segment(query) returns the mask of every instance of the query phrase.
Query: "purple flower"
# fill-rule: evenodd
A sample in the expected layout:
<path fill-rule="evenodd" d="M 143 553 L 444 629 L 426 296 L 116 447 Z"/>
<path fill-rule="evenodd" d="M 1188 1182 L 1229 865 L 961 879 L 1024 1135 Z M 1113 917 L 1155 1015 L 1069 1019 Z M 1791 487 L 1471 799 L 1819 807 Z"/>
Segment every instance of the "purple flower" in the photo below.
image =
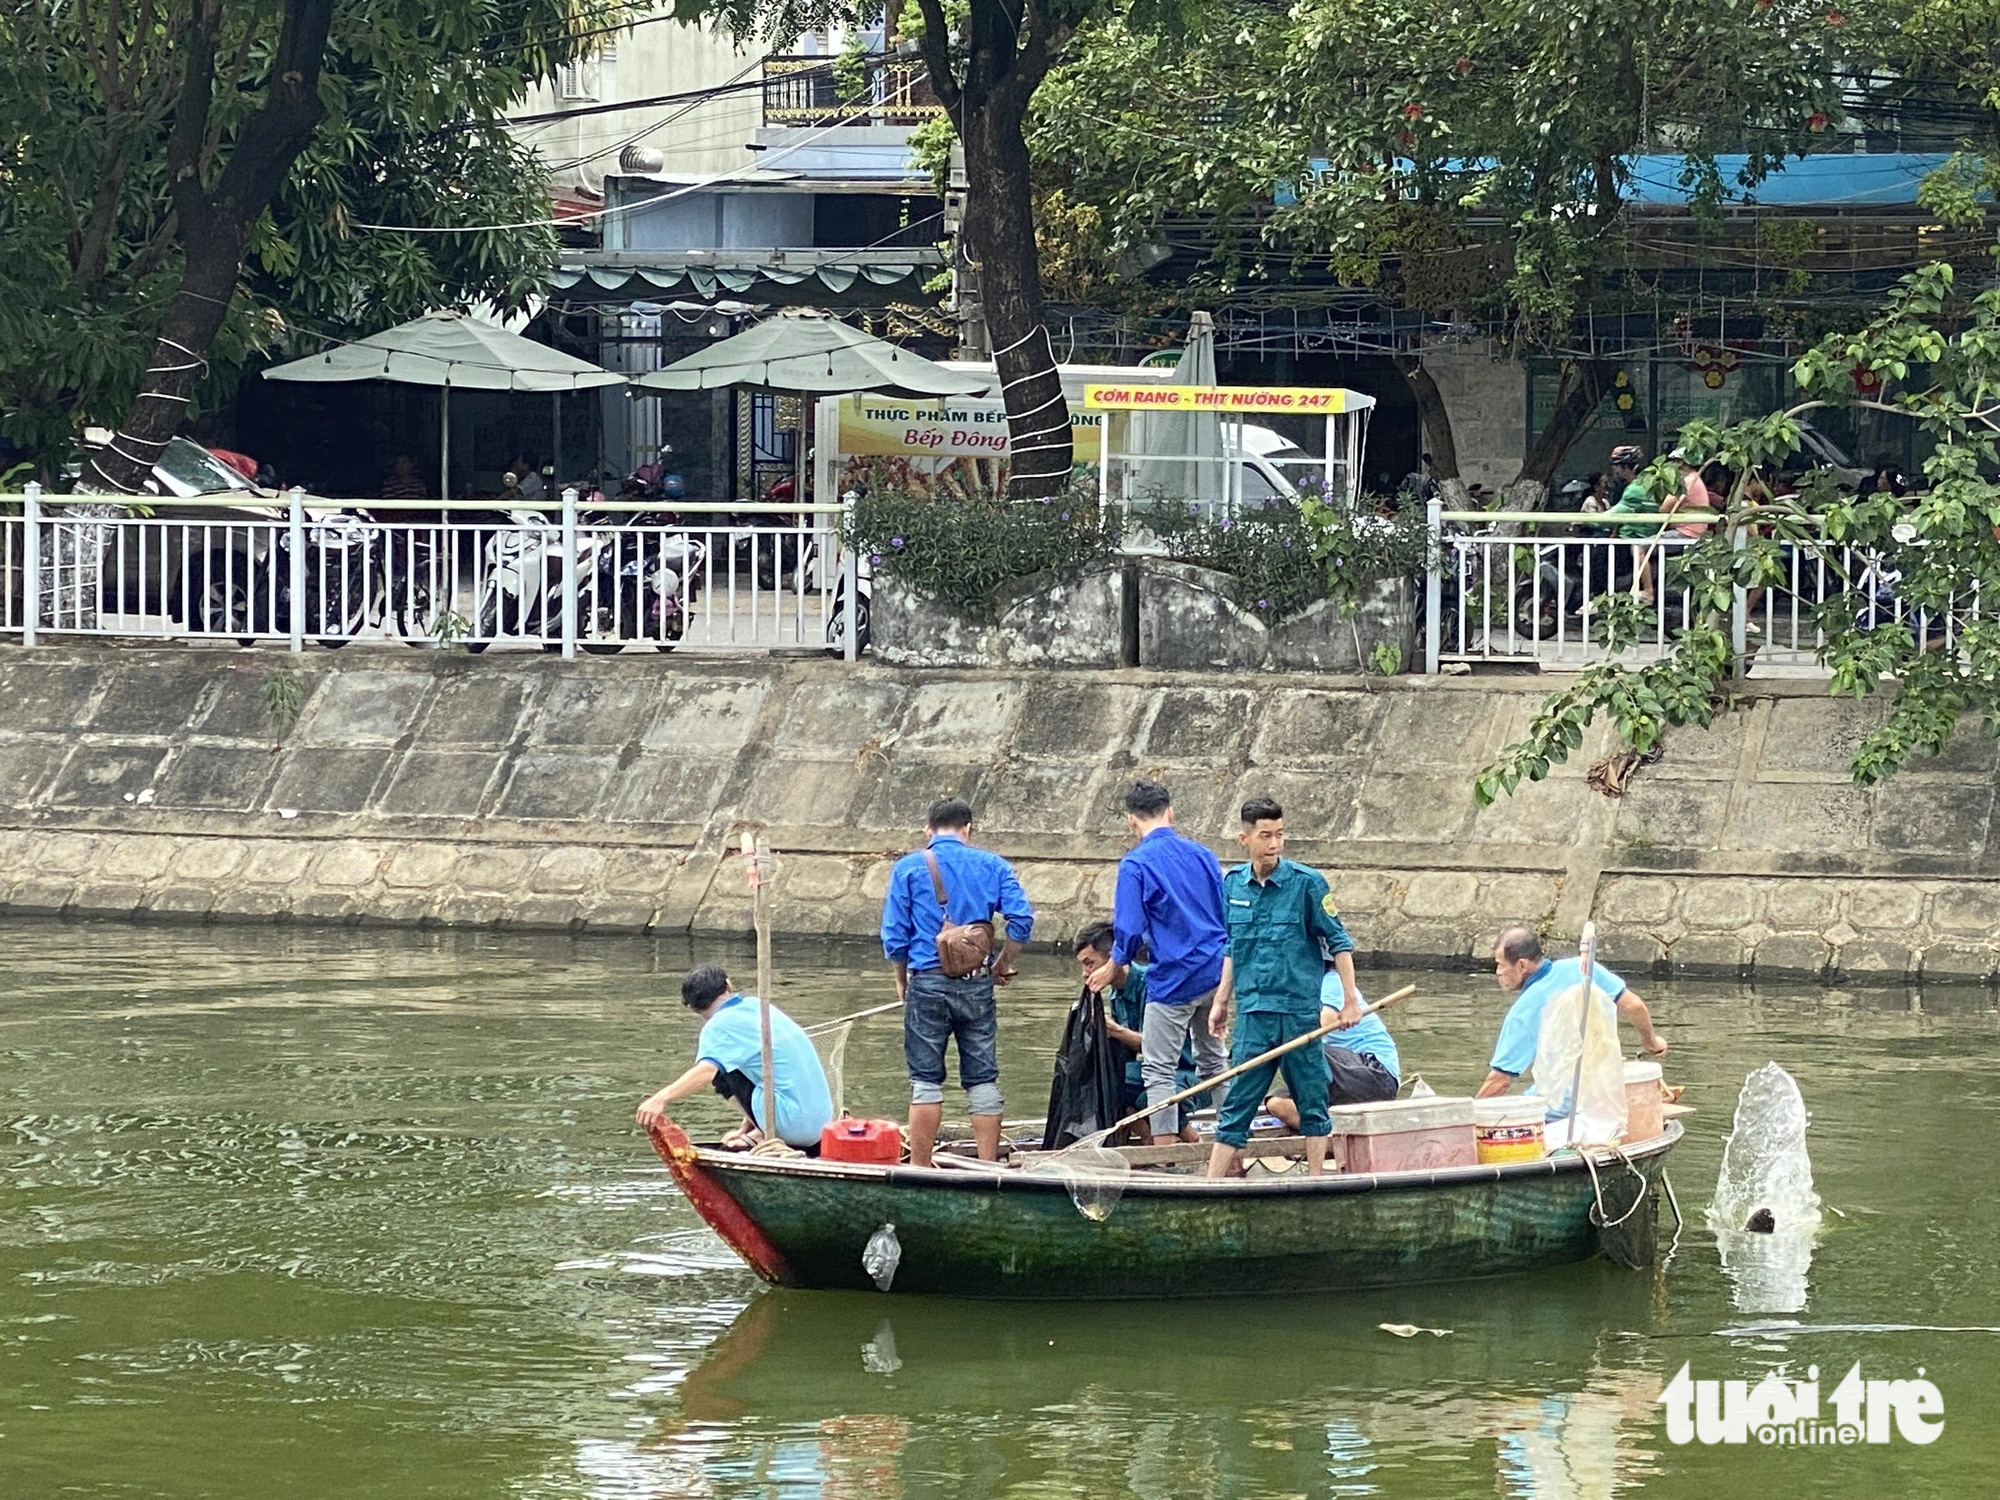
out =
<path fill-rule="evenodd" d="M 1070 520 L 1070 513 L 1066 511 L 1061 513 L 1061 520 L 1066 522 Z"/>
<path fill-rule="evenodd" d="M 894 548 L 901 549 L 904 545 L 904 539 L 899 536 L 892 537 L 890 545 Z"/>
<path fill-rule="evenodd" d="M 1232 524 L 1231 520 L 1225 518 L 1218 523 L 1218 529 L 1224 531 L 1229 530 Z"/>
<path fill-rule="evenodd" d="M 869 558 L 871 565 L 879 565 L 882 560 L 880 553 L 871 553 Z"/>
<path fill-rule="evenodd" d="M 1270 608 L 1270 601 L 1267 599 L 1259 599 L 1256 603 L 1256 607 L 1261 610 Z"/>

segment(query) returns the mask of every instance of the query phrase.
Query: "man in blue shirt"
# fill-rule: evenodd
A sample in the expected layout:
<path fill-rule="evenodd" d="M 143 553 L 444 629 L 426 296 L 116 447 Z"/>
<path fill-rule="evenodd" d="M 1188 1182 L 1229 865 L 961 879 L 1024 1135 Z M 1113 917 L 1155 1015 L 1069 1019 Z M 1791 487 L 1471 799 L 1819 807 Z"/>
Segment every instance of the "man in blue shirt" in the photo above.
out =
<path fill-rule="evenodd" d="M 1517 995 L 1506 1016 L 1489 1065 L 1489 1072 L 1476 1097 L 1491 1097 L 1506 1094 L 1520 1076 L 1531 1069 L 1538 1049 L 1543 1010 L 1550 998 L 1582 983 L 1581 960 L 1574 958 L 1553 962 L 1545 957 L 1538 934 L 1525 927 L 1514 926 L 1501 933 L 1493 954 L 1497 982 L 1503 991 Z M 1648 1008 L 1620 977 L 1600 965 L 1592 965 L 1595 985 L 1616 1002 L 1617 1013 L 1637 1030 L 1643 1050 L 1651 1057 L 1664 1057 L 1669 1047 L 1653 1026 Z"/>
<path fill-rule="evenodd" d="M 1236 1066 L 1318 1028 L 1324 975 L 1331 955 L 1342 985 L 1342 1017 L 1351 1023 L 1360 1019 L 1361 1000 L 1353 979 L 1352 946 L 1323 875 L 1283 858 L 1283 810 L 1271 799 L 1255 798 L 1242 804 L 1240 840 L 1250 861 L 1228 872 L 1223 887 L 1229 946 L 1212 1012 L 1211 1029 L 1218 1038 L 1227 1027 L 1231 999 L 1240 997 L 1241 1013 L 1234 1031 L 1230 1063 Z M 1308 1175 L 1322 1175 L 1331 1131 L 1326 1057 L 1320 1046 L 1307 1044 L 1236 1077 L 1221 1105 L 1208 1176 L 1235 1176 L 1253 1119 L 1279 1071 L 1299 1111 Z"/>
<path fill-rule="evenodd" d="M 928 853 L 936 858 L 946 897 L 941 908 L 924 850 L 901 857 L 892 869 L 881 922 L 882 951 L 895 967 L 898 996 L 904 1001 L 905 1051 L 912 1092 L 909 1126 L 911 1165 L 929 1167 L 941 1121 L 946 1041 L 957 1039 L 960 1084 L 965 1088 L 979 1157 L 997 1160 L 1003 1103 L 998 1085 L 996 987 L 1012 981 L 1017 954 L 1032 932 L 1033 911 L 1014 871 L 1003 857 L 970 846 L 971 809 L 963 799 L 951 797 L 933 803 L 927 815 Z M 956 978 L 944 975 L 938 955 L 937 938 L 947 916 L 953 924 L 992 924 L 997 912 L 1004 920 L 1005 936 L 996 958 L 976 973 Z"/>
<path fill-rule="evenodd" d="M 1225 1069 L 1224 1049 L 1209 1028 L 1210 1010 L 1221 976 L 1227 938 L 1223 917 L 1220 863 L 1206 847 L 1177 833 L 1168 788 L 1153 780 L 1136 781 L 1124 797 L 1128 824 L 1138 843 L 1120 862 L 1114 902 L 1114 943 L 1108 961 L 1086 980 L 1098 993 L 1120 985 L 1142 945 L 1149 954 L 1141 1065 L 1149 1098 L 1163 1099 L 1175 1092 L 1174 1079 L 1184 1047 L 1192 1041 L 1196 1071 L 1203 1079 Z M 1154 1145 L 1165 1145 L 1178 1139 L 1176 1111 L 1168 1107 L 1147 1122 Z"/>
<path fill-rule="evenodd" d="M 771 1113 L 765 1101 L 762 1059 L 760 1006 L 756 998 L 738 995 L 721 966 L 707 963 L 687 973 L 681 984 L 682 1001 L 703 1020 L 695 1065 L 640 1104 L 636 1119 L 647 1129 L 662 1118 L 668 1105 L 710 1087 L 736 1105 L 743 1117 L 743 1128 L 724 1138 L 722 1145 L 744 1150 L 764 1139 Z M 770 1007 L 773 1071 L 776 1081 L 776 1128 L 783 1141 L 797 1148 L 816 1150 L 825 1126 L 834 1116 L 826 1077 L 811 1041 L 792 1019 L 774 1005 Z"/>

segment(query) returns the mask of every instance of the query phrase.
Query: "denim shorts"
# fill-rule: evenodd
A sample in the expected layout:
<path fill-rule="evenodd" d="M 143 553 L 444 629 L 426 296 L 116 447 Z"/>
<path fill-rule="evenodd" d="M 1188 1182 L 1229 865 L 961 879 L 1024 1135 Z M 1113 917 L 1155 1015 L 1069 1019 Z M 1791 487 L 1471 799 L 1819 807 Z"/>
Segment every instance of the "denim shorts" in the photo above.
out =
<path fill-rule="evenodd" d="M 953 979 L 936 970 L 921 970 L 909 975 L 904 1016 L 906 1061 L 916 1103 L 940 1102 L 945 1074 L 946 1041 L 957 1039 L 960 1086 L 968 1090 L 997 1082 L 997 1020 L 994 986 L 990 975 L 982 974 Z"/>

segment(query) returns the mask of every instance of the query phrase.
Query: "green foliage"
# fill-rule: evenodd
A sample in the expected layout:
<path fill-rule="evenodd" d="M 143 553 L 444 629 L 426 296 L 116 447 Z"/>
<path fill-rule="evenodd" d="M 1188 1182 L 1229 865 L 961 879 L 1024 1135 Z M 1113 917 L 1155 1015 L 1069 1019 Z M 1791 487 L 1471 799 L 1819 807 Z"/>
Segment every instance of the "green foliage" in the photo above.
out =
<path fill-rule="evenodd" d="M 537 159 L 499 124 L 506 110 L 630 11 L 624 0 L 521 0 L 499 16 L 485 0 L 336 0 L 319 93 L 326 113 L 277 197 L 254 227 L 243 283 L 211 348 L 198 401 L 227 398 L 243 363 L 296 328 L 357 337 L 435 306 L 489 299 L 516 308 L 540 288 L 556 242 L 547 228 L 420 236 L 359 230 L 359 223 L 424 226 L 514 223 L 548 218 L 546 179 Z M 180 279 L 181 249 L 166 178 L 167 142 L 185 69 L 190 0 L 135 7 L 26 4 L 0 12 L 0 430 L 36 455 L 49 478 L 84 424 L 117 425 L 148 360 L 150 340 Z M 218 0 L 220 32 L 205 161 L 218 173 L 266 88 L 281 16 L 271 0 Z"/>
<path fill-rule="evenodd" d="M 1402 652 L 1399 646 L 1389 642 L 1378 642 L 1371 653 L 1368 665 L 1370 670 L 1376 674 L 1387 677 L 1397 675 L 1402 669 Z"/>
<path fill-rule="evenodd" d="M 847 543 L 869 558 L 872 569 L 899 579 L 968 616 L 991 615 L 1000 591 L 1009 584 L 1043 572 L 1067 580 L 1109 560 L 1119 546 L 1119 534 L 1100 525 L 1095 492 L 1074 488 L 1062 497 L 1030 501 L 945 501 L 895 494 L 870 494 L 855 503 L 846 525 Z"/>
<path fill-rule="evenodd" d="M 1091 24 L 1036 99 L 1036 157 L 1076 199 L 1101 205 L 1112 244 L 1132 248 L 1157 237 L 1170 217 L 1203 216 L 1217 229 L 1208 275 L 1224 283 L 1283 274 L 1288 264 L 1310 257 L 1347 284 L 1379 286 L 1436 313 L 1507 315 L 1523 339 L 1557 341 L 1607 257 L 1629 186 L 1628 157 L 1651 149 L 1685 152 L 1698 208 L 1755 185 L 1783 157 L 1809 149 L 1840 112 L 1841 31 L 1818 9 L 1730 0 L 1582 0 L 1443 7 L 1398 0 L 1313 0 L 1278 8 L 1237 0 L 1208 7 L 1186 35 L 1136 28 L 1114 14 Z M 1716 157 L 1748 150 L 1737 178 L 1722 173 Z"/>
<path fill-rule="evenodd" d="M 1976 713 L 1988 734 L 2000 734 L 2000 626 L 1975 606 L 2000 596 L 2000 363 L 2000 288 L 1959 300 L 1950 266 L 1933 265 L 1905 277 L 1878 317 L 1857 332 L 1828 338 L 1797 362 L 1793 375 L 1806 399 L 1790 410 L 1723 428 L 1691 422 L 1680 435 L 1699 460 L 1717 459 L 1739 476 L 1727 497 L 1724 519 L 1679 558 L 1668 582 L 1689 592 L 1695 623 L 1662 659 L 1636 668 L 1615 660 L 1635 639 L 1631 604 L 1609 601 L 1613 657 L 1545 701 L 1522 742 L 1509 746 L 1475 778 L 1475 796 L 1483 804 L 1525 780 L 1538 780 L 1582 743 L 1582 730 L 1599 712 L 1607 714 L 1624 745 L 1644 751 L 1675 725 L 1705 725 L 1726 699 L 1734 661 L 1728 619 L 1737 590 L 1784 588 L 1791 577 L 1787 553 L 1796 552 L 1807 576 L 1822 566 L 1836 587 L 1812 612 L 1834 696 L 1867 697 L 1893 677 L 1896 693 L 1883 724 L 1863 739 L 1851 764 L 1857 784 L 1873 785 L 1918 755 L 1942 752 L 1963 716 Z M 1800 448 L 1798 419 L 1823 405 L 1866 405 L 1914 421 L 1936 446 L 1924 466 L 1926 491 L 1914 500 L 1840 493 L 1825 474 L 1796 494 L 1773 500 L 1760 475 L 1785 467 Z M 1883 397 L 1861 399 L 1852 376 L 1857 367 L 1881 376 Z"/>
<path fill-rule="evenodd" d="M 268 669 L 259 683 L 266 714 L 281 738 L 295 725 L 302 711 L 305 695 L 305 686 L 298 674 L 287 664 Z"/>
<path fill-rule="evenodd" d="M 1383 578 L 1413 576 L 1423 570 L 1428 543 L 1423 516 L 1413 513 L 1392 518 L 1376 514 L 1374 503 L 1366 498 L 1356 511 L 1307 492 L 1297 508 L 1287 506 L 1213 519 L 1193 507 L 1155 506 L 1148 509 L 1144 524 L 1171 560 L 1211 569 L 1231 577 L 1233 602 L 1270 623 L 1296 614 L 1319 600 L 1331 598 L 1351 607 L 1364 587 Z"/>

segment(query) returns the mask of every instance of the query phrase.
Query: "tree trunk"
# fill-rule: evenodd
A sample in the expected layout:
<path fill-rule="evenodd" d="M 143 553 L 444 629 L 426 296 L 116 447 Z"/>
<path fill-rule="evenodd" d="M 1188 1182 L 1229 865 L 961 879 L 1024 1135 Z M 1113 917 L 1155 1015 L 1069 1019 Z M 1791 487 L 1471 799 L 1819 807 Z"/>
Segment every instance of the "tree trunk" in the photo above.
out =
<path fill-rule="evenodd" d="M 1442 482 L 1461 478 L 1454 434 L 1447 407 L 1434 379 L 1418 357 L 1398 354 L 1391 358 L 1419 412 L 1424 436 L 1425 450 L 1430 455 L 1432 476 Z"/>
<path fill-rule="evenodd" d="M 1074 30 L 1074 22 L 1052 16 L 1043 0 L 1024 0 L 1015 8 L 994 0 L 972 0 L 960 30 L 966 41 L 961 64 L 948 42 L 955 31 L 939 0 L 917 0 L 925 25 L 920 41 L 934 91 L 945 107 L 964 151 L 968 191 L 960 236 L 967 258 L 976 265 L 980 302 L 1008 416 L 1012 499 L 1040 499 L 1058 494 L 1068 483 L 1073 456 L 1069 416 L 1047 331 L 1032 210 L 1029 157 L 1023 127 L 1030 99 Z"/>
<path fill-rule="evenodd" d="M 139 392 L 111 443 L 91 454 L 81 487 L 108 493 L 139 493 L 160 453 L 179 429 L 236 290 L 250 230 L 275 196 L 324 112 L 317 92 L 335 0 L 285 0 L 283 20 L 262 102 L 242 123 L 225 164 L 212 187 L 204 185 L 202 168 L 212 154 L 210 123 L 221 0 L 199 0 L 182 35 L 183 78 L 167 152 L 177 234 L 184 262 L 181 282 L 161 324 Z"/>
<path fill-rule="evenodd" d="M 1058 494 L 1068 483 L 1073 458 L 1070 420 L 1047 331 L 1029 189 L 1029 161 L 1020 112 L 1009 107 L 1009 94 L 996 93 L 976 112 L 970 110 L 961 132 L 970 189 L 962 232 L 971 258 L 977 263 L 981 304 L 1008 412 L 1012 499 L 1037 499 Z"/>
<path fill-rule="evenodd" d="M 1564 458 L 1595 415 L 1616 369 L 1614 361 L 1586 358 L 1573 361 L 1563 370 L 1556 406 L 1549 423 L 1535 439 L 1512 488 L 1522 488 L 1530 484 L 1539 486 L 1543 497 Z"/>
<path fill-rule="evenodd" d="M 1462 477 L 1448 408 L 1434 379 L 1418 357 L 1398 354 L 1392 357 L 1392 362 L 1418 409 L 1422 426 L 1424 450 L 1430 457 L 1430 471 L 1438 486 L 1446 509 L 1463 509 L 1470 505 L 1469 493 Z"/>

